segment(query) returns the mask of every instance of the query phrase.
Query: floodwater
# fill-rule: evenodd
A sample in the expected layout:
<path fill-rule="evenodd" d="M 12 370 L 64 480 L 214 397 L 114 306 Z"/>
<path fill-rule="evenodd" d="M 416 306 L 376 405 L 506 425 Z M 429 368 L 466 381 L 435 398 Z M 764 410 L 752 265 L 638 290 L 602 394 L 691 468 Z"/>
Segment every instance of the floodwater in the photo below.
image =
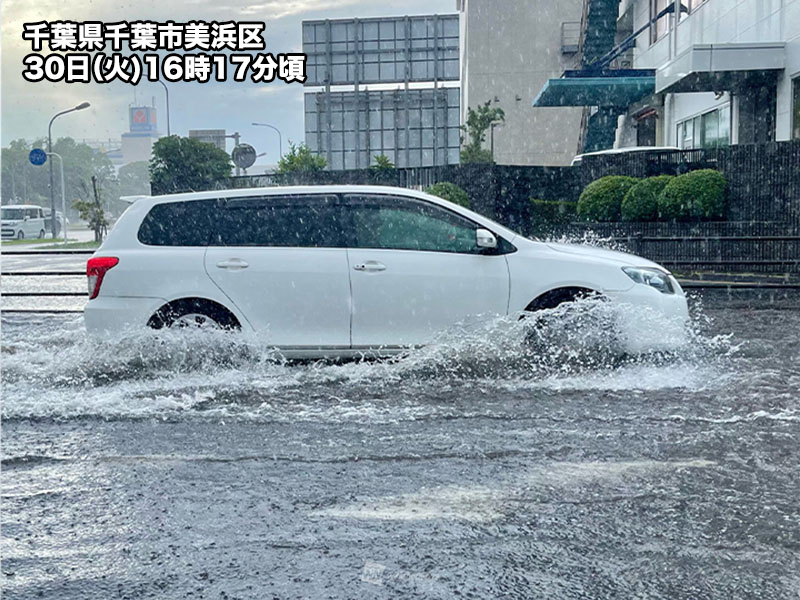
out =
<path fill-rule="evenodd" d="M 567 325 L 531 351 L 520 346 L 521 325 L 510 319 L 450 335 L 397 361 L 287 364 L 257 340 L 220 333 L 143 332 L 114 341 L 87 339 L 80 316 L 7 315 L 3 319 L 2 585 L 4 598 L 693 598 L 797 598 L 800 594 L 800 312 L 767 310 L 694 309 L 693 332 L 674 353 L 628 358 L 609 348 L 584 344 L 588 331 Z"/>

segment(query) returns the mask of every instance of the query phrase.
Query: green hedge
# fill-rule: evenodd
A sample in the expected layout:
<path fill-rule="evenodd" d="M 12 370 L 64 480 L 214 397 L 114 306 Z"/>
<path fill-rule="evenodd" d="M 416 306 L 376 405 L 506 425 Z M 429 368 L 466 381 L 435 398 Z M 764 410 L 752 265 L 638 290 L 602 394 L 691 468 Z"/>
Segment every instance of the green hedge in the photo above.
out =
<path fill-rule="evenodd" d="M 665 186 L 658 199 L 659 216 L 663 219 L 676 219 L 680 220 L 691 219 L 717 219 L 725 216 L 727 180 L 721 172 L 711 169 L 703 169 L 690 172 L 676 177 Z"/>
<path fill-rule="evenodd" d="M 469 209 L 471 205 L 469 197 L 465 190 L 453 183 L 449 182 L 439 182 L 428 187 L 424 192 L 444 199 Z"/>
<path fill-rule="evenodd" d="M 531 231 L 538 233 L 548 232 L 555 225 L 567 224 L 575 220 L 577 203 L 573 201 L 550 201 L 531 198 Z"/>
<path fill-rule="evenodd" d="M 623 221 L 654 221 L 658 219 L 659 212 L 658 199 L 664 189 L 675 176 L 663 175 L 648 178 L 640 181 L 630 188 L 623 199 L 621 206 L 621 217 Z"/>
<path fill-rule="evenodd" d="M 577 206 L 577 214 L 583 219 L 593 221 L 616 221 L 620 219 L 622 201 L 626 194 L 637 182 L 636 178 L 624 176 L 606 176 L 588 184 L 581 194 Z"/>

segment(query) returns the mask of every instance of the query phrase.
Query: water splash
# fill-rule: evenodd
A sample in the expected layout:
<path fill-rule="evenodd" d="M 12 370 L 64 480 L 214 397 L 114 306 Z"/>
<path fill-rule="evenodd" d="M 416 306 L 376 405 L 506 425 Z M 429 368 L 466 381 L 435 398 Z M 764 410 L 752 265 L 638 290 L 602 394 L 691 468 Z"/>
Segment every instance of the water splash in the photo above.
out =
<path fill-rule="evenodd" d="M 438 401 L 461 387 L 483 386 L 490 389 L 650 389 L 713 381 L 719 362 L 737 350 L 730 336 L 707 336 L 708 320 L 701 312 L 688 328 L 624 306 L 588 299 L 521 319 L 519 315 L 492 319 L 473 319 L 441 333 L 433 343 L 388 360 L 364 360 L 341 364 L 323 361 L 289 364 L 267 341 L 253 334 L 189 330 L 128 332 L 116 339 L 91 338 L 84 331 L 81 317 L 63 321 L 5 319 L 3 346 L 3 418 L 145 418 L 228 417 L 270 420 L 311 419 L 415 419 L 439 410 L 462 414 Z M 624 350 L 631 340 L 618 337 L 613 324 L 621 320 L 644 320 L 650 325 L 636 328 L 639 345 L 646 348 L 655 331 L 658 343 L 670 340 L 670 349 L 631 355 Z"/>

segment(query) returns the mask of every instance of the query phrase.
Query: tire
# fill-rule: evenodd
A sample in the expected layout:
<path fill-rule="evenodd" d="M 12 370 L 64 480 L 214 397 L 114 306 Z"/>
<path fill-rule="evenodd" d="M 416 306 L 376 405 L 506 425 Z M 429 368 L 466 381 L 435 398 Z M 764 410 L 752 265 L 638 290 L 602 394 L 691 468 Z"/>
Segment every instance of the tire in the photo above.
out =
<path fill-rule="evenodd" d="M 38 239 L 44 239 L 45 235 L 45 231 L 41 229 L 38 235 Z"/>
<path fill-rule="evenodd" d="M 150 318 L 148 325 L 155 329 L 169 328 L 180 329 L 188 328 L 208 330 L 240 330 L 240 325 L 236 318 L 226 309 L 220 305 L 210 301 L 201 299 L 185 299 L 176 301 L 164 306 Z"/>
<path fill-rule="evenodd" d="M 17 239 L 20 240 L 26 239 L 25 238 L 24 231 L 20 230 L 17 235 Z"/>

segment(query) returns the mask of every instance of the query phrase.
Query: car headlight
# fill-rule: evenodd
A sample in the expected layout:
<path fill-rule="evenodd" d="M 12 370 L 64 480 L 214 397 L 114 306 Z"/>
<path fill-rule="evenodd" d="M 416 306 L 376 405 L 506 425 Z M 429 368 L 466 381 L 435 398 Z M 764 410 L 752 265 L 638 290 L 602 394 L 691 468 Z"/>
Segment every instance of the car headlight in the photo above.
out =
<path fill-rule="evenodd" d="M 634 282 L 652 287 L 665 294 L 674 294 L 675 290 L 669 273 L 659 269 L 644 267 L 623 267 L 623 270 Z"/>

